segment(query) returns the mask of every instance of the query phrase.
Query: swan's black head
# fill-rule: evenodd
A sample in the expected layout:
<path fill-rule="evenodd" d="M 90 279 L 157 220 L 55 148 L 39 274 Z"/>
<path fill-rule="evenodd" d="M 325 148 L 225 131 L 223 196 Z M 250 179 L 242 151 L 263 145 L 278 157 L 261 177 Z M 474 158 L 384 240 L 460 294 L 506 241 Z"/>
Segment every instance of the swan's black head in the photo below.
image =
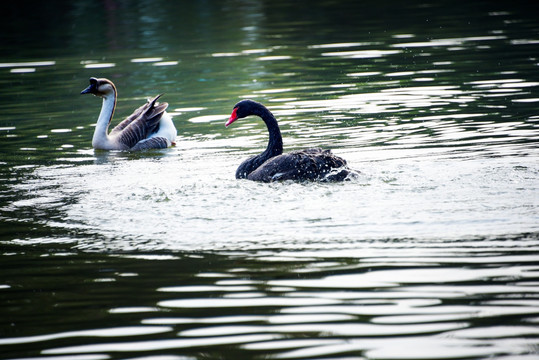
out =
<path fill-rule="evenodd" d="M 110 80 L 102 78 L 103 79 L 99 79 L 92 77 L 89 80 L 90 84 L 88 87 L 81 91 L 81 94 L 92 94 L 98 96 L 103 96 L 109 94 L 107 93 L 115 92 L 115 86 Z"/>
<path fill-rule="evenodd" d="M 232 113 L 225 125 L 227 127 L 231 124 L 238 119 L 246 117 L 250 115 L 259 115 L 261 109 L 265 109 L 264 105 L 249 99 L 238 102 L 234 107 Z"/>

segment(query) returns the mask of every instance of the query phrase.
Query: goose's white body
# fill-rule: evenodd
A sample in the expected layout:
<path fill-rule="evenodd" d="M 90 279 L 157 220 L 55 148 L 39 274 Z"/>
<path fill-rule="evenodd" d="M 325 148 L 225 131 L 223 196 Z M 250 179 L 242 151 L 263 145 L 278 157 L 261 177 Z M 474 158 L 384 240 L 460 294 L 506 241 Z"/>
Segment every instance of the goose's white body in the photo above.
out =
<path fill-rule="evenodd" d="M 115 109 L 117 96 L 115 87 L 113 83 L 106 79 L 100 79 L 90 78 L 91 85 L 86 89 L 81 94 L 90 93 L 102 97 L 103 101 L 102 106 L 93 135 L 92 142 L 93 149 L 112 150 L 138 150 L 154 148 L 164 148 L 173 145 L 177 135 L 177 131 L 173 123 L 171 116 L 165 110 L 168 105 L 167 103 L 160 104 L 156 102 L 159 96 L 153 99 L 148 100 L 148 103 L 135 110 L 134 113 L 108 132 L 109 126 Z"/>

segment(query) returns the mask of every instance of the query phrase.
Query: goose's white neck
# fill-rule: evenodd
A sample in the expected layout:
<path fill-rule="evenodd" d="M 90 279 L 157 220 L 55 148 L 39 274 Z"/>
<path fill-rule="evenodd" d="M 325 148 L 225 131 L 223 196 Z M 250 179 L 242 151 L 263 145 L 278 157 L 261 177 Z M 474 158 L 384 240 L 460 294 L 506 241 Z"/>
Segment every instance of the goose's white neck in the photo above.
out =
<path fill-rule="evenodd" d="M 111 92 L 102 96 L 103 100 L 102 106 L 97 123 L 95 128 L 93 137 L 92 142 L 92 146 L 96 149 L 100 149 L 109 150 L 115 148 L 108 134 L 108 129 L 115 109 L 116 103 L 116 96 L 115 92 Z"/>

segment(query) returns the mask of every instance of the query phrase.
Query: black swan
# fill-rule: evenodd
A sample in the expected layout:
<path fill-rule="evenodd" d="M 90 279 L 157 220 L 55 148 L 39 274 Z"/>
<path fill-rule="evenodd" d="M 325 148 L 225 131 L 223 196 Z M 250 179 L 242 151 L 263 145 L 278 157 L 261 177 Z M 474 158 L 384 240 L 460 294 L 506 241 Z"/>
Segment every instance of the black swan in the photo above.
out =
<path fill-rule="evenodd" d="M 269 132 L 269 140 L 266 150 L 260 154 L 246 160 L 237 168 L 236 179 L 246 178 L 255 181 L 266 182 L 290 180 L 301 181 L 342 181 L 358 173 L 346 167 L 346 160 L 334 155 L 330 150 L 323 150 L 319 148 L 306 149 L 283 154 L 283 145 L 281 133 L 276 119 L 272 113 L 263 105 L 255 101 L 246 99 L 239 102 L 234 106 L 231 116 L 225 124 L 226 128 L 238 119 L 253 115 L 260 116 L 265 123 Z"/>
<path fill-rule="evenodd" d="M 111 130 L 109 135 L 108 129 L 113 116 L 117 100 L 117 93 L 115 85 L 110 80 L 102 78 L 98 79 L 91 77 L 89 86 L 80 93 L 83 94 L 91 94 L 103 98 L 102 108 L 95 128 L 92 143 L 93 149 L 112 150 L 140 150 L 156 148 L 166 148 L 174 144 L 177 132 L 170 115 L 166 113 L 167 103 L 156 103 L 161 95 L 148 100 L 148 102 L 137 109 L 128 117 Z"/>

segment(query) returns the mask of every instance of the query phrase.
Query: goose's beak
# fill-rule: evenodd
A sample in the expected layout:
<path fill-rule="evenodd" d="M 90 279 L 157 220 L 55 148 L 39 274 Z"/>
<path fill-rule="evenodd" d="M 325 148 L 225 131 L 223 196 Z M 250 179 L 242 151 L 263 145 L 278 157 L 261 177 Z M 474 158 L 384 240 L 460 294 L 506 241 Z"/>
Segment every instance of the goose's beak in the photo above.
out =
<path fill-rule="evenodd" d="M 232 113 L 230 117 L 226 123 L 225 122 L 225 127 L 227 127 L 232 124 L 232 123 L 238 119 L 237 112 L 237 108 L 234 108 Z"/>
<path fill-rule="evenodd" d="M 82 90 L 80 94 L 85 94 L 92 93 L 93 87 L 93 85 L 89 85 L 86 89 Z"/>
<path fill-rule="evenodd" d="M 98 85 L 98 81 L 96 78 L 92 77 L 89 81 L 90 81 L 90 85 L 85 89 L 81 91 L 81 94 L 86 94 L 90 93 L 95 95 L 96 93 L 97 95 Z"/>

